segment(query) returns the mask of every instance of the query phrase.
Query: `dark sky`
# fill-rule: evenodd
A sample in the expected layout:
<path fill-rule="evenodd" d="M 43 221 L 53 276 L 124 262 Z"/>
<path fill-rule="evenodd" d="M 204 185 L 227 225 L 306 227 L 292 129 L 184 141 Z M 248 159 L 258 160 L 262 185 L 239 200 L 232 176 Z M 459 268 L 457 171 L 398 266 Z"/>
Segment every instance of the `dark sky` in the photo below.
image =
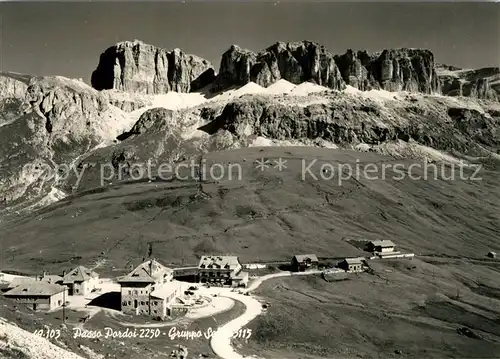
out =
<path fill-rule="evenodd" d="M 277 41 L 311 40 L 320 42 L 334 53 L 344 53 L 348 48 L 372 51 L 396 47 L 424 47 L 433 51 L 438 62 L 465 67 L 499 66 L 500 60 L 500 3 L 464 3 L 380 2 L 376 3 L 344 2 L 281 1 L 276 5 L 271 2 L 187 2 L 172 2 L 10 2 L 0 4 L 1 27 L 0 64 L 1 71 L 12 71 L 37 75 L 59 75 L 83 79 L 87 82 L 96 66 L 101 52 L 118 41 L 138 39 L 151 44 L 170 49 L 177 47 L 210 60 L 218 70 L 221 54 L 233 43 L 257 52 Z"/>

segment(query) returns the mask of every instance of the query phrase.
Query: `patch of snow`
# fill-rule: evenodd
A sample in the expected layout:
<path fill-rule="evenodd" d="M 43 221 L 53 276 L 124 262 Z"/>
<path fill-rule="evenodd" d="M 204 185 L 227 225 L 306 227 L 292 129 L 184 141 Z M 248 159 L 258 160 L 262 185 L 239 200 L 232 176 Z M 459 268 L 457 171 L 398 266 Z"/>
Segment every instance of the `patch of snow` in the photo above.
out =
<path fill-rule="evenodd" d="M 239 88 L 234 91 L 225 92 L 222 94 L 222 98 L 227 97 L 228 100 L 244 95 L 251 94 L 265 94 L 267 93 L 266 88 L 263 87 L 253 82 L 250 82 Z"/>
<path fill-rule="evenodd" d="M 331 91 L 329 88 L 322 86 L 309 82 L 303 82 L 294 88 L 291 92 L 293 95 L 298 96 L 306 96 L 312 93 L 316 93 L 320 92 Z"/>
<path fill-rule="evenodd" d="M 372 147 L 369 144 L 361 143 L 354 147 L 355 150 L 362 152 L 369 152 Z"/>
<path fill-rule="evenodd" d="M 103 139 L 104 144 L 112 144 L 116 137 L 126 131 L 130 130 L 137 120 L 132 113 L 128 113 L 122 110 L 115 106 L 109 105 L 108 109 L 102 114 L 102 121 L 96 125 L 95 130 L 97 135 Z"/>
<path fill-rule="evenodd" d="M 269 94 L 280 94 L 289 93 L 294 90 L 297 86 L 284 79 L 279 80 L 268 87 L 267 88 L 265 92 Z"/>
<path fill-rule="evenodd" d="M 406 94 L 384 90 L 376 90 L 362 91 L 354 87 L 348 85 L 344 91 L 346 93 L 363 97 L 374 101 L 379 103 L 383 103 L 387 101 L 402 100 L 405 98 Z"/>
<path fill-rule="evenodd" d="M 195 107 L 203 103 L 207 100 L 202 93 L 186 93 L 168 92 L 167 94 L 155 95 L 153 98 L 153 102 L 152 107 L 161 107 L 172 110 L 178 110 L 188 108 Z"/>
<path fill-rule="evenodd" d="M 33 204 L 25 208 L 25 210 L 30 210 L 44 207 L 57 202 L 67 197 L 67 194 L 60 190 L 54 187 L 51 187 L 51 191 L 42 198 Z"/>
<path fill-rule="evenodd" d="M 450 164 L 467 166 L 469 164 L 462 160 L 446 153 L 427 146 L 422 145 L 412 141 L 408 142 L 399 140 L 395 142 L 385 143 L 379 146 L 375 146 L 376 149 L 383 154 L 387 154 L 397 158 L 412 158 L 425 159 L 431 162 L 437 162 Z"/>
<path fill-rule="evenodd" d="M 52 78 L 58 82 L 59 83 L 67 86 L 79 92 L 89 92 L 96 93 L 99 92 L 92 87 L 84 82 L 79 80 L 80 79 L 72 79 L 61 76 L 53 76 Z M 45 78 L 48 79 L 49 77 Z"/>
<path fill-rule="evenodd" d="M 326 141 L 322 139 L 311 140 L 307 139 L 301 140 L 281 140 L 271 139 L 262 136 L 258 136 L 249 146 L 250 147 L 303 147 L 317 147 L 317 146 L 325 148 L 336 149 L 339 147 L 331 142 Z"/>

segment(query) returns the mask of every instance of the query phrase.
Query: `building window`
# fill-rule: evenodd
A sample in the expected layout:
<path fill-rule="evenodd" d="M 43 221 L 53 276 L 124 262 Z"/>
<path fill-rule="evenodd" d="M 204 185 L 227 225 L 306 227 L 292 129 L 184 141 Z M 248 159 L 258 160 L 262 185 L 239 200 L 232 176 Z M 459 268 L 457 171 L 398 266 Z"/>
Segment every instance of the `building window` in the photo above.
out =
<path fill-rule="evenodd" d="M 130 290 L 128 290 L 128 294 L 131 295 L 132 293 L 132 291 Z"/>
<path fill-rule="evenodd" d="M 131 301 L 128 301 L 128 305 L 131 305 Z"/>
<path fill-rule="evenodd" d="M 127 306 L 127 302 L 125 301 L 121 304 L 123 304 L 123 306 Z"/>

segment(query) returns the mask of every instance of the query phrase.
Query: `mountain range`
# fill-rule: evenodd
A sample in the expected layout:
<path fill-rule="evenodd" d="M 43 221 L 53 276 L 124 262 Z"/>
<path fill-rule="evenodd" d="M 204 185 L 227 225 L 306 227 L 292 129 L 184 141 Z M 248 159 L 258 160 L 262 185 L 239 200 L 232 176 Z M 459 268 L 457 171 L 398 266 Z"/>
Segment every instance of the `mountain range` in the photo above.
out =
<path fill-rule="evenodd" d="M 223 54 L 218 72 L 209 61 L 178 49 L 166 50 L 136 40 L 117 43 L 103 52 L 91 77 L 91 86 L 79 80 L 57 76 L 41 77 L 5 72 L 0 75 L 0 189 L 4 217 L 53 202 L 80 191 L 99 186 L 99 169 L 110 162 L 117 171 L 112 182 L 129 179 L 132 163 L 150 161 L 154 165 L 183 161 L 212 151 L 262 145 L 301 145 L 373 151 L 402 158 L 425 158 L 435 161 L 465 160 L 495 166 L 499 158 L 500 72 L 499 67 L 466 70 L 436 63 L 432 52 L 424 49 L 390 49 L 375 53 L 348 50 L 344 55 L 334 55 L 320 44 L 308 41 L 294 42 L 278 42 L 257 54 L 233 45 Z M 71 169 L 64 175 L 56 174 L 61 168 Z M 79 177 L 76 169 L 85 169 L 85 176 Z"/>

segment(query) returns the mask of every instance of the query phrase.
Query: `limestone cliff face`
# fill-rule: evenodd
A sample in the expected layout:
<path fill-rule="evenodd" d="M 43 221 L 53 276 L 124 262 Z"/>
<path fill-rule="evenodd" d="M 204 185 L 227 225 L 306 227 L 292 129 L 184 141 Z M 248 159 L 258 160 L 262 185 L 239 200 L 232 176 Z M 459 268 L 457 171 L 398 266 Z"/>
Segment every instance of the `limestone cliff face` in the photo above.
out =
<path fill-rule="evenodd" d="M 471 70 L 466 70 L 458 68 L 452 66 L 440 65 L 437 69 L 442 88 L 443 94 L 449 96 L 460 96 L 471 97 L 481 99 L 496 100 L 500 99 L 500 68 L 496 67 Z"/>
<path fill-rule="evenodd" d="M 25 95 L 27 89 L 30 76 L 14 73 L 2 72 L 0 75 L 0 126 L 10 123 L 13 120 L 20 115 L 19 108 Z"/>
<path fill-rule="evenodd" d="M 280 140 L 321 139 L 343 146 L 355 145 L 362 143 L 372 145 L 401 140 L 407 142 L 411 140 L 426 146 L 445 151 L 454 151 L 478 155 L 486 148 L 496 153 L 500 142 L 500 137 L 497 132 L 500 122 L 498 107 L 491 103 L 491 107 L 484 112 L 465 106 L 461 107 L 451 101 L 444 101 L 437 97 L 422 98 L 414 103 L 411 99 L 405 100 L 395 100 L 382 104 L 347 94 L 341 96 L 329 96 L 329 102 L 293 105 L 263 97 L 250 99 L 241 98 L 227 104 L 219 116 L 201 129 L 212 134 L 224 129 L 239 139 L 254 135 Z"/>
<path fill-rule="evenodd" d="M 0 138 L 8 140 L 0 143 L 0 160 L 5 166 L 0 165 L 0 197 L 5 198 L 11 203 L 20 200 L 25 200 L 50 192 L 50 187 L 56 184 L 58 180 L 53 171 L 56 165 L 69 165 L 76 158 L 104 141 L 106 136 L 117 120 L 105 115 L 111 106 L 100 92 L 81 82 L 61 77 L 38 77 L 30 80 L 14 119 L 0 127 Z"/>
<path fill-rule="evenodd" d="M 0 99 L 15 98 L 20 99 L 24 98 L 25 93 L 27 89 L 30 78 L 29 76 L 20 74 L 5 72 L 0 72 Z"/>
<path fill-rule="evenodd" d="M 440 83 L 435 68 L 434 55 L 429 50 L 419 49 L 392 49 L 390 50 L 385 50 L 380 53 L 370 54 L 364 51 L 355 52 L 348 50 L 344 55 L 336 56 L 335 59 L 344 80 L 347 84 L 352 86 L 361 90 L 380 89 L 391 91 L 403 91 L 427 93 L 440 93 Z"/>
<path fill-rule="evenodd" d="M 234 86 L 243 85 L 251 81 L 266 87 L 281 79 L 297 84 L 308 81 L 330 88 L 340 90 L 345 88 L 345 84 L 334 60 L 334 56 L 321 45 L 313 42 L 304 41 L 300 42 L 278 42 L 257 54 L 234 45 L 223 54 L 219 73 L 212 90 L 219 91 Z"/>
<path fill-rule="evenodd" d="M 183 92 L 195 91 L 211 83 L 215 77 L 214 67 L 206 60 L 194 55 L 189 55 L 178 49 L 170 51 L 137 41 L 133 42 L 128 41 L 119 43 L 109 48 L 101 55 L 99 63 L 91 78 L 92 86 L 98 90 L 112 89 L 147 94 L 162 94 L 170 91 Z"/>

